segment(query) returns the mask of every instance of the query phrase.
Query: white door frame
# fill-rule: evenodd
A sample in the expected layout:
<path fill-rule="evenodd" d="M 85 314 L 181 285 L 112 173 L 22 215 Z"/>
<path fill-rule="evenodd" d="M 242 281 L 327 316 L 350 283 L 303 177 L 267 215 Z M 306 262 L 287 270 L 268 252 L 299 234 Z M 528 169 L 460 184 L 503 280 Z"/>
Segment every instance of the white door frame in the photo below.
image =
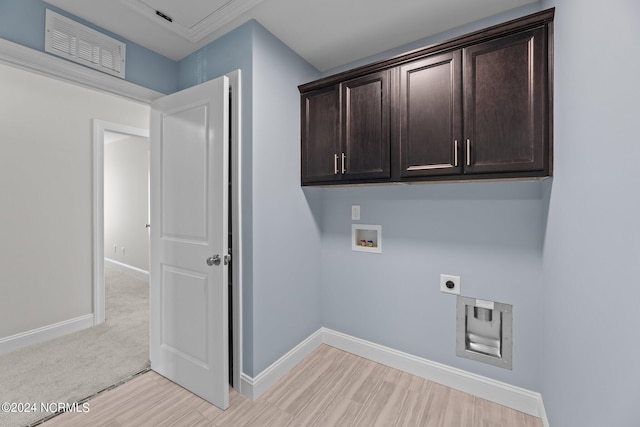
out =
<path fill-rule="evenodd" d="M 93 301 L 94 325 L 99 325 L 105 321 L 105 294 L 104 271 L 104 148 L 105 132 L 113 132 L 131 136 L 149 139 L 149 130 L 124 125 L 101 120 L 93 119 L 93 247 Z"/>
<path fill-rule="evenodd" d="M 230 297 L 232 301 L 232 324 L 233 358 L 232 362 L 233 370 L 233 388 L 240 392 L 242 365 L 242 264 L 242 244 L 243 240 L 242 233 L 242 205 L 241 201 L 242 189 L 242 154 L 241 113 L 242 109 L 241 100 L 242 89 L 241 80 L 241 70 L 237 69 L 225 75 L 229 78 L 229 86 L 231 93 L 231 106 L 230 111 L 231 117 L 230 132 L 230 158 L 232 170 L 231 177 L 232 190 L 231 195 L 232 245 L 233 250 L 231 263 L 232 279 L 232 291 Z"/>
<path fill-rule="evenodd" d="M 163 94 L 127 81 L 114 78 L 105 74 L 25 46 L 0 38 L 0 63 L 80 86 L 123 97 L 135 102 L 140 102 L 148 105 Z M 239 391 L 242 367 L 242 216 L 241 197 L 242 193 L 241 148 L 241 70 L 237 70 L 225 75 L 229 78 L 232 100 L 231 146 L 232 182 L 232 246 L 234 251 L 232 261 L 233 287 L 232 295 L 233 325 L 233 378 L 234 388 Z M 97 194 L 94 189 L 94 225 L 98 211 L 103 213 L 103 209 L 95 209 Z M 94 276 L 97 255 L 94 250 Z M 103 246 L 98 246 L 103 253 Z M 94 174 L 97 167 L 94 163 Z M 100 168 L 105 167 L 100 162 Z M 100 258 L 104 260 L 104 253 Z M 94 228 L 94 237 L 97 232 Z M 104 234 L 103 229 L 100 235 Z"/>

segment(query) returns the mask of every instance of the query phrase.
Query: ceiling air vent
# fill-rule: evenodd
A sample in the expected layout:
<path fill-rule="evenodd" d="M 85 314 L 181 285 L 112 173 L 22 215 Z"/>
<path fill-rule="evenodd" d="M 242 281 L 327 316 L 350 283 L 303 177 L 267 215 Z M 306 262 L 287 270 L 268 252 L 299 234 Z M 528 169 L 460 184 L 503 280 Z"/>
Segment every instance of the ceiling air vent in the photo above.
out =
<path fill-rule="evenodd" d="M 64 58 L 115 76 L 124 79 L 125 75 L 126 45 L 121 42 L 52 11 L 47 8 L 46 13 L 45 42 L 45 51 Z"/>

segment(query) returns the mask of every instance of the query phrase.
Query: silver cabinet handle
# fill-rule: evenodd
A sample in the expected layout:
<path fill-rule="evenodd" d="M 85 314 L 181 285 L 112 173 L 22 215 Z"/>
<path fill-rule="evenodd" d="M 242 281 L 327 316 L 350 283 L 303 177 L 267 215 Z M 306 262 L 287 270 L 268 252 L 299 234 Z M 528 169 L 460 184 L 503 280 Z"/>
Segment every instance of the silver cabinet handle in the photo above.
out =
<path fill-rule="evenodd" d="M 344 174 L 346 173 L 345 162 L 346 157 L 345 153 L 343 153 L 341 154 L 342 160 L 342 174 Z"/>
<path fill-rule="evenodd" d="M 457 167 L 458 165 L 458 141 L 456 140 L 454 140 L 454 166 Z"/>
<path fill-rule="evenodd" d="M 466 142 L 466 165 L 469 166 L 471 165 L 471 161 L 470 146 L 470 139 L 467 139 Z"/>
<path fill-rule="evenodd" d="M 217 265 L 215 266 L 220 265 L 221 261 L 221 259 L 219 255 L 217 253 L 216 255 L 209 257 L 206 261 L 207 265 L 210 266 Z"/>
<path fill-rule="evenodd" d="M 334 175 L 337 175 L 338 173 L 338 154 L 334 154 Z"/>

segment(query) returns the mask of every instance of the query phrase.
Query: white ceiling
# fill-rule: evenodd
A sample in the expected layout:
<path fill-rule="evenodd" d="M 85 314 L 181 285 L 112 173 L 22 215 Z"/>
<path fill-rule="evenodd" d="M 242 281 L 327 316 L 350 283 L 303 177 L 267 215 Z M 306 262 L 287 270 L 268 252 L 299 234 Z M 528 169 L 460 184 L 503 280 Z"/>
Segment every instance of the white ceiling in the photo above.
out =
<path fill-rule="evenodd" d="M 46 0 L 47 2 L 174 60 L 179 60 L 249 20 L 255 19 L 297 53 L 322 72 L 431 35 L 526 4 L 533 3 L 538 0 L 264 0 Z M 152 12 L 155 7 L 175 19 L 172 24 Z"/>

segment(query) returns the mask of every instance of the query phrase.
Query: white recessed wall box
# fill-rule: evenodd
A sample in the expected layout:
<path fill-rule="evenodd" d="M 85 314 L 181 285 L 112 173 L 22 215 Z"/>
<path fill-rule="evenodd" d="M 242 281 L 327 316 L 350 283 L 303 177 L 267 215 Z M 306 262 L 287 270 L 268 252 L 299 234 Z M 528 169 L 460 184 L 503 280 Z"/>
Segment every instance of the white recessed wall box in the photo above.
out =
<path fill-rule="evenodd" d="M 125 78 L 126 44 L 52 11 L 47 8 L 45 26 L 45 51 L 49 53 L 86 66 L 123 79 Z"/>
<path fill-rule="evenodd" d="M 356 251 L 378 253 L 382 253 L 382 246 L 381 225 L 352 224 L 352 233 L 351 237 L 352 245 L 352 250 Z"/>
<path fill-rule="evenodd" d="M 511 370 L 512 366 L 512 342 L 513 305 L 459 296 L 457 300 L 456 352 L 457 356 L 466 358 Z"/>

